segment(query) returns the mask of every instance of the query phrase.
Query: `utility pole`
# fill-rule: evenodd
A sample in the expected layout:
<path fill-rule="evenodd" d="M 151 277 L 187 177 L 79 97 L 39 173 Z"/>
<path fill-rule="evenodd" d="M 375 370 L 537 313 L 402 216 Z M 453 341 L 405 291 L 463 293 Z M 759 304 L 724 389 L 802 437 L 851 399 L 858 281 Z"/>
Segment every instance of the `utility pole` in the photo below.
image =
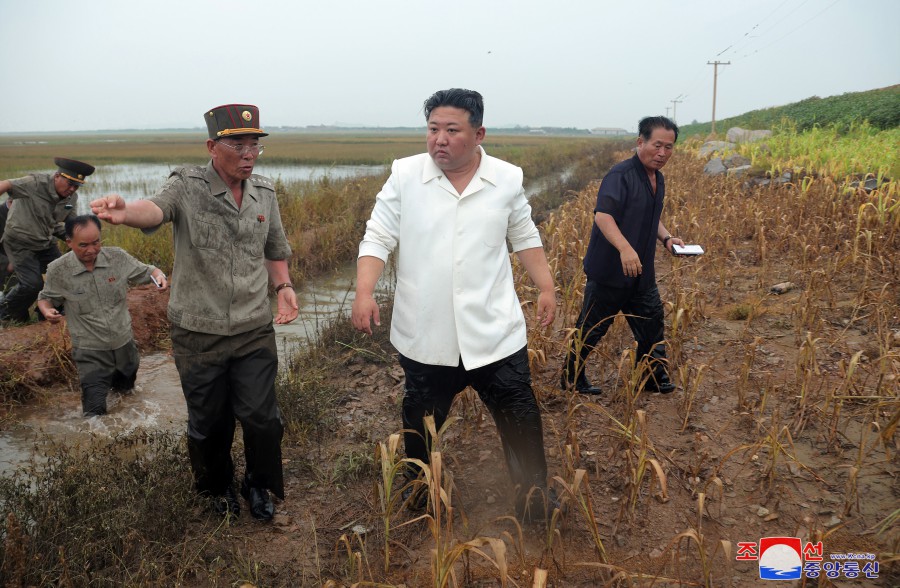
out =
<path fill-rule="evenodd" d="M 677 104 L 683 102 L 683 100 L 679 100 L 682 96 L 683 95 L 679 95 L 676 99 L 672 100 L 671 101 L 673 105 L 672 108 L 672 121 L 677 122 L 676 110 Z"/>
<path fill-rule="evenodd" d="M 666 109 L 666 116 L 668 119 L 669 115 L 669 111 L 671 107 L 667 107 L 669 106 L 665 107 Z"/>
<path fill-rule="evenodd" d="M 712 115 L 712 134 L 715 134 L 715 121 L 716 99 L 717 77 L 717 70 L 719 65 L 730 65 L 730 61 L 726 62 L 715 61 L 713 62 L 707 62 L 708 65 L 714 65 L 714 83 L 713 92 Z"/>

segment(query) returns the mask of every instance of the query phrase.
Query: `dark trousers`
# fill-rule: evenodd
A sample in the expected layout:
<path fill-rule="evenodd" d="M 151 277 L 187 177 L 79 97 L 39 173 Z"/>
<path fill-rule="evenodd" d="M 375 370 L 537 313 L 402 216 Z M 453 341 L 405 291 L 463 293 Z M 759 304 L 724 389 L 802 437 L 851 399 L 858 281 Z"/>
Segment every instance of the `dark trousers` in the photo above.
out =
<path fill-rule="evenodd" d="M 73 349 L 73 358 L 76 364 L 82 391 L 82 407 L 86 416 L 101 415 L 107 413 L 107 395 L 110 389 L 128 390 L 133 389 L 139 365 L 139 353 L 133 340 L 116 350 Z"/>
<path fill-rule="evenodd" d="M 221 495 L 234 480 L 234 467 L 231 451 L 237 419 L 241 424 L 244 440 L 247 482 L 252 487 L 267 489 L 280 498 L 284 498 L 281 446 L 284 427 L 277 403 L 274 385 L 278 366 L 277 350 L 273 326 L 269 325 L 233 336 L 216 335 L 194 332 L 173 325 L 171 332 L 174 355 L 188 409 L 188 447 L 197 490 L 202 494 Z"/>
<path fill-rule="evenodd" d="M 664 339 L 664 312 L 658 289 L 655 284 L 650 288 L 643 291 L 631 288 L 615 288 L 604 286 L 588 280 L 585 286 L 583 306 L 575 327 L 580 330 L 582 341 L 580 353 L 576 354 L 577 345 L 573 343 L 568 351 L 566 365 L 569 381 L 574 381 L 573 373 L 577 370 L 579 375 L 583 372 L 586 359 L 611 326 L 614 318 L 620 311 L 624 313 L 637 343 L 637 363 L 647 357 L 656 382 L 668 380 Z"/>
<path fill-rule="evenodd" d="M 8 257 L 14 265 L 14 272 L 18 282 L 6 295 L 0 307 L 0 319 L 21 322 L 27 322 L 29 317 L 28 312 L 44 285 L 43 276 L 49 263 L 60 257 L 60 252 L 56 243 L 52 242 L 50 246 L 45 249 L 37 251 L 23 250 L 5 244 L 5 250 Z"/>
<path fill-rule="evenodd" d="M 400 363 L 405 373 L 405 395 L 402 407 L 403 428 L 411 430 L 404 433 L 406 456 L 429 463 L 428 441 L 422 418 L 429 414 L 433 415 L 437 431 L 444 424 L 455 396 L 468 386 L 472 386 L 492 414 L 500 435 L 510 475 L 520 498 L 534 486 L 543 490 L 547 487 L 547 468 L 544 451 L 542 427 L 540 412 L 532 389 L 527 349 L 523 348 L 510 356 L 480 368 L 467 370 L 461 360 L 458 367 L 439 366 L 423 364 L 400 355 Z"/>

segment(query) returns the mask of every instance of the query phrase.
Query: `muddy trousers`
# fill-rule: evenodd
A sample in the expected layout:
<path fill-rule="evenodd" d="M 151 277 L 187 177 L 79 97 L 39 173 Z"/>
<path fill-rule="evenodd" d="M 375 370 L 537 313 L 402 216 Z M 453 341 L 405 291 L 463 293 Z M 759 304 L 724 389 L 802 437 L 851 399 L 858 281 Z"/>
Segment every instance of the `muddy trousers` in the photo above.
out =
<path fill-rule="evenodd" d="M 641 291 L 634 288 L 616 288 L 600 285 L 588 280 L 585 286 L 583 307 L 575 325 L 581 334 L 581 340 L 571 342 L 564 367 L 568 381 L 573 381 L 583 372 L 587 358 L 608 330 L 617 314 L 623 312 L 637 343 L 636 362 L 647 359 L 655 379 L 659 382 L 668 380 L 666 353 L 664 342 L 664 312 L 657 286 Z"/>
<path fill-rule="evenodd" d="M 112 350 L 73 349 L 73 357 L 78 371 L 82 394 L 82 405 L 85 416 L 103 415 L 107 413 L 107 395 L 111 387 L 122 391 L 131 390 L 134 386 L 139 365 L 139 353 L 133 340 L 120 348 Z"/>
<path fill-rule="evenodd" d="M 56 243 L 52 242 L 50 246 L 45 249 L 37 251 L 27 250 L 5 244 L 6 254 L 13 264 L 17 282 L 6 295 L 0 306 L 0 319 L 26 323 L 29 317 L 28 312 L 30 307 L 36 300 L 44 284 L 42 275 L 46 272 L 47 266 L 61 255 Z"/>
<path fill-rule="evenodd" d="M 267 489 L 280 498 L 284 498 L 281 444 L 284 428 L 281 414 L 276 401 L 275 385 L 278 363 L 273 325 L 269 324 L 242 334 L 229 336 L 200 333 L 173 326 L 171 330 L 175 363 L 179 373 L 188 411 L 188 447 L 197 491 L 203 495 L 220 496 L 234 481 L 234 466 L 231 453 L 237 419 L 243 431 L 247 483 L 252 487 Z"/>
<path fill-rule="evenodd" d="M 516 503 L 518 510 L 532 486 L 544 491 L 547 487 L 547 468 L 544 450 L 541 417 L 531 385 L 527 348 L 523 348 L 510 356 L 485 366 L 471 370 L 466 369 L 461 359 L 458 366 L 453 367 L 422 364 L 400 354 L 400 363 L 405 373 L 405 396 L 403 400 L 402 413 L 405 449 L 407 457 L 419 459 L 428 464 L 430 439 L 424 427 L 423 418 L 429 414 L 434 416 L 436 429 L 439 430 L 446 420 L 454 397 L 468 386 L 472 386 L 492 414 L 500 435 L 507 464 L 512 481 L 516 488 Z M 412 478 L 419 474 L 413 467 Z"/>

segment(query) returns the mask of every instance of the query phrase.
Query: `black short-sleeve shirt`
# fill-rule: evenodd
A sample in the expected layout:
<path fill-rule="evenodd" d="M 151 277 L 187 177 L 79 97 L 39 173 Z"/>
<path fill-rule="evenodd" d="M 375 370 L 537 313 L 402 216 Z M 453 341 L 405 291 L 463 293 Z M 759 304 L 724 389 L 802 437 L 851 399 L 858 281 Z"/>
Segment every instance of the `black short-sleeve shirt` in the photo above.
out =
<path fill-rule="evenodd" d="M 600 186 L 594 211 L 608 214 L 613 217 L 620 231 L 638 254 L 642 265 L 642 274 L 638 277 L 628 277 L 623 274 L 619 251 L 609 243 L 594 222 L 588 248 L 583 263 L 584 270 L 589 280 L 612 287 L 647 289 L 655 284 L 654 262 L 655 258 L 657 229 L 662 210 L 665 191 L 664 176 L 656 170 L 657 192 L 653 194 L 648 176 L 639 158 L 636 154 L 630 159 L 616 164 L 604 177 Z"/>

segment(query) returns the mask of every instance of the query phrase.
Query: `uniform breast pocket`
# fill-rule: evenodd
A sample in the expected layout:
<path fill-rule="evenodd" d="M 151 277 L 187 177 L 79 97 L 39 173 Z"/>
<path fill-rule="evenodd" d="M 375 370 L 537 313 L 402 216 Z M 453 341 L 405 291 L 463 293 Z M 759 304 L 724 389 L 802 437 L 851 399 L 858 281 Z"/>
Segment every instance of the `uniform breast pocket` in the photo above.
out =
<path fill-rule="evenodd" d="M 93 313 L 96 305 L 94 299 L 87 293 L 74 294 L 66 300 L 65 305 L 68 309 L 77 314 L 84 315 L 88 315 Z"/>
<path fill-rule="evenodd" d="M 482 219 L 483 239 L 484 243 L 490 247 L 498 247 L 505 244 L 508 229 L 509 215 L 508 211 L 504 210 L 484 210 L 481 214 Z"/>
<path fill-rule="evenodd" d="M 190 235 L 191 241 L 193 246 L 199 249 L 207 249 L 214 250 L 221 249 L 224 245 L 226 233 L 226 228 L 224 220 L 218 215 L 210 213 L 198 212 L 191 218 Z"/>
<path fill-rule="evenodd" d="M 254 257 L 262 257 L 264 254 L 265 246 L 268 234 L 268 223 L 264 222 L 254 222 L 252 227 L 249 256 Z"/>

